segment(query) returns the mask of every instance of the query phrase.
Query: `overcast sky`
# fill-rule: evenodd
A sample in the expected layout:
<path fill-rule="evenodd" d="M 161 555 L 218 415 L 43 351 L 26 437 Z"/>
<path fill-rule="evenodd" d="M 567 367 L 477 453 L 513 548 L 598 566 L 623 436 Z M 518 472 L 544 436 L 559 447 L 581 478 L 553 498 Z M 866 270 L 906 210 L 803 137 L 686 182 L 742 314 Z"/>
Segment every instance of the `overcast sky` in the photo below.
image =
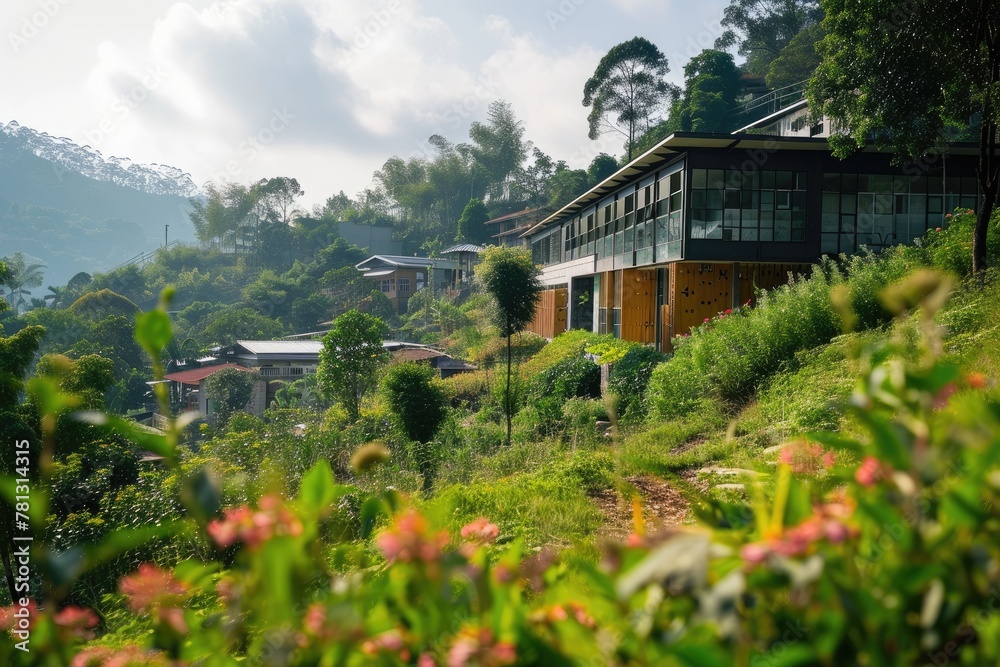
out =
<path fill-rule="evenodd" d="M 685 61 L 715 40 L 725 0 L 456 0 L 247 0 L 172 2 L 168 0 L 2 0 L 0 11 L 0 121 L 11 121 L 97 148 L 105 155 L 172 165 L 190 172 L 197 183 L 226 180 L 244 182 L 280 175 L 298 178 L 311 205 L 342 189 L 352 196 L 371 183 L 373 173 L 389 157 L 418 155 L 431 133 L 464 142 L 470 122 L 482 119 L 491 100 L 507 99 L 525 125 L 527 138 L 552 157 L 582 168 L 600 151 L 620 152 L 620 140 L 589 141 L 581 90 L 603 54 L 614 45 L 640 34 L 659 46 L 670 62 L 670 79 L 680 84 Z"/>

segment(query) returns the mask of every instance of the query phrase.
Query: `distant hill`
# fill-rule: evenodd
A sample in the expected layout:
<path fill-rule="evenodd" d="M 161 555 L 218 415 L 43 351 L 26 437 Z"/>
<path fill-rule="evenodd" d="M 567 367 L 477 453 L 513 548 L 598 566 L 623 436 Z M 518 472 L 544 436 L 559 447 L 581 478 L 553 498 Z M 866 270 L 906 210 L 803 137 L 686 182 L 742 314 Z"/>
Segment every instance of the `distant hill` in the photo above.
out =
<path fill-rule="evenodd" d="M 158 165 L 141 165 L 122 158 L 105 159 L 98 151 L 12 123 L 0 124 L 0 257 L 20 251 L 33 260 L 46 264 L 44 285 L 61 285 L 79 271 L 106 271 L 141 253 L 154 250 L 164 242 L 165 225 L 169 225 L 169 240 L 194 241 L 194 231 L 188 216 L 190 209 L 189 197 L 199 197 L 200 193 L 189 175 L 175 168 Z"/>

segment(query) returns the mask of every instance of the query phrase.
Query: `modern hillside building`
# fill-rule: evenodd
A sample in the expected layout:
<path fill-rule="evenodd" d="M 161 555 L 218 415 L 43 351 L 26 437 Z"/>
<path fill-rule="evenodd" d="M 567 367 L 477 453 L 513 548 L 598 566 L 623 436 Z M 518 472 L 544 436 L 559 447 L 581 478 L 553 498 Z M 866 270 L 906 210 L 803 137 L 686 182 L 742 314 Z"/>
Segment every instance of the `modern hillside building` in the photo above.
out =
<path fill-rule="evenodd" d="M 398 312 L 404 312 L 409 298 L 416 292 L 429 283 L 435 292 L 456 289 L 459 276 L 459 266 L 456 261 L 447 259 L 390 255 L 374 255 L 354 266 L 365 277 L 375 280 L 374 287 L 386 295 Z"/>
<path fill-rule="evenodd" d="M 668 349 L 672 338 L 725 310 L 754 299 L 754 289 L 775 287 L 787 281 L 790 272 L 804 272 L 823 255 L 849 254 L 914 241 L 928 229 L 945 225 L 945 214 L 960 206 L 975 208 L 978 200 L 974 145 L 951 145 L 946 152 L 902 165 L 894 164 L 892 155 L 870 148 L 842 161 L 832 155 L 826 136 L 829 127 L 808 124 L 803 105 L 796 105 L 731 135 L 676 133 L 524 233 L 546 288 L 530 330 L 550 338 L 568 328 L 586 329 Z M 794 136 L 755 134 L 762 127 Z"/>

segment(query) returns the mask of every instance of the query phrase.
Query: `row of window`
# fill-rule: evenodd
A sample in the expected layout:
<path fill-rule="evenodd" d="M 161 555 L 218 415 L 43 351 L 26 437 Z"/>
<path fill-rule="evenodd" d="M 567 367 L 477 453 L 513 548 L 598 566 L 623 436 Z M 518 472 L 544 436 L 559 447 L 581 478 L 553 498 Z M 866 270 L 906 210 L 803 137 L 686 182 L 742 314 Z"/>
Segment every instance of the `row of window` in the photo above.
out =
<path fill-rule="evenodd" d="M 396 292 L 400 295 L 409 294 L 410 290 L 410 278 L 406 277 L 397 278 L 391 278 L 380 280 L 380 290 L 384 293 L 389 293 Z"/>
<path fill-rule="evenodd" d="M 807 197 L 807 174 L 802 172 L 765 170 L 749 171 L 710 169 L 693 169 L 691 199 L 691 239 L 758 242 L 805 242 Z"/>

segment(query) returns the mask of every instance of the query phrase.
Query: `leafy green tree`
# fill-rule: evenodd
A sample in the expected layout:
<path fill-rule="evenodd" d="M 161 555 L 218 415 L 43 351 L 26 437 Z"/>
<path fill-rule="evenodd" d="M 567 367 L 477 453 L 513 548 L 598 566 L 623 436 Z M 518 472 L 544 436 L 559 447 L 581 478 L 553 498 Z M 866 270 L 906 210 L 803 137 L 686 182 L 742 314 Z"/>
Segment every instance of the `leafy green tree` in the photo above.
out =
<path fill-rule="evenodd" d="M 716 49 L 726 50 L 736 46 L 740 55 L 746 58 L 744 69 L 750 73 L 759 76 L 767 76 L 771 62 L 777 58 L 782 51 L 804 28 L 823 21 L 823 10 L 821 0 L 730 0 L 721 23 L 727 29 L 715 44 Z"/>
<path fill-rule="evenodd" d="M 534 317 L 536 305 L 540 297 L 541 287 L 538 277 L 538 269 L 532 262 L 530 251 L 524 248 L 502 247 L 488 247 L 481 256 L 481 263 L 477 270 L 476 279 L 492 299 L 491 319 L 502 337 L 506 337 L 506 375 L 504 409 L 507 425 L 507 445 L 511 443 L 513 408 L 511 397 L 511 336 L 525 329 Z"/>
<path fill-rule="evenodd" d="M 615 158 L 605 153 L 599 153 L 592 161 L 587 170 L 588 180 L 589 187 L 593 187 L 612 175 L 618 170 L 618 165 Z"/>
<path fill-rule="evenodd" d="M 663 78 L 670 72 L 667 59 L 655 45 L 642 37 L 636 37 L 613 47 L 601 60 L 593 75 L 585 84 L 583 106 L 591 108 L 588 118 L 590 139 L 595 140 L 605 132 L 616 132 L 624 137 L 629 161 L 633 156 L 633 147 L 637 138 L 657 120 L 659 113 L 676 94 L 676 89 Z"/>
<path fill-rule="evenodd" d="M 253 309 L 244 307 L 224 309 L 212 315 L 200 335 L 200 339 L 206 346 L 217 345 L 229 345 L 238 340 L 271 340 L 284 335 L 284 329 L 281 323 L 265 316 Z"/>
<path fill-rule="evenodd" d="M 119 316 L 131 320 L 142 310 L 127 298 L 106 288 L 98 291 L 88 293 L 76 300 L 70 307 L 71 312 L 80 317 L 96 322 L 112 316 Z"/>
<path fill-rule="evenodd" d="M 741 76 L 730 54 L 716 50 L 704 50 L 684 66 L 685 82 L 683 94 L 673 105 L 668 131 L 723 133 L 731 131 L 732 121 L 730 115 L 741 89 Z"/>
<path fill-rule="evenodd" d="M 423 478 L 423 491 L 430 491 L 436 470 L 437 458 L 428 445 L 444 420 L 447 410 L 447 399 L 439 384 L 434 381 L 435 371 L 428 366 L 409 362 L 390 366 L 383 379 L 381 387 L 390 408 L 409 439 L 422 445 L 417 451 L 417 463 Z"/>
<path fill-rule="evenodd" d="M 517 183 L 522 166 L 531 147 L 530 142 L 525 141 L 523 123 L 516 118 L 512 106 L 506 101 L 498 100 L 491 103 L 488 109 L 486 123 L 474 122 L 470 127 L 469 134 L 473 144 L 470 149 L 476 168 L 486 179 L 486 194 L 489 201 L 509 202 L 517 199 Z"/>
<path fill-rule="evenodd" d="M 835 154 L 842 157 L 862 148 L 873 138 L 876 145 L 894 150 L 900 158 L 914 158 L 930 153 L 938 155 L 949 124 L 966 124 L 974 115 L 979 121 L 979 185 L 983 201 L 972 240 L 972 271 L 984 271 L 987 263 L 986 241 L 988 225 L 1000 191 L 1000 158 L 997 154 L 1000 121 L 1000 3 L 947 0 L 914 3 L 908 0 L 825 0 L 827 34 L 819 47 L 824 58 L 807 92 L 814 113 L 828 115 L 846 131 L 831 138 Z"/>
<path fill-rule="evenodd" d="M 224 429 L 235 412 L 243 409 L 252 398 L 258 379 L 256 373 L 235 368 L 225 368 L 206 378 L 204 385 L 207 399 L 211 401 L 219 427 Z"/>
<path fill-rule="evenodd" d="M 548 195 L 548 206 L 552 209 L 557 209 L 568 203 L 588 189 L 590 182 L 587 171 L 570 169 L 560 160 L 547 185 Z"/>
<path fill-rule="evenodd" d="M 822 23 L 815 23 L 805 28 L 790 41 L 782 50 L 776 59 L 770 63 L 766 78 L 767 85 L 772 89 L 777 89 L 789 86 L 810 79 L 822 60 L 816 46 L 824 39 L 826 33 Z"/>
<path fill-rule="evenodd" d="M 3 280 L 0 284 L 7 288 L 7 297 L 11 306 L 16 313 L 21 312 L 27 302 L 25 297 L 30 294 L 30 289 L 41 285 L 43 280 L 42 269 L 46 268 L 44 264 L 28 264 L 22 252 L 15 252 L 11 256 L 3 258 L 6 269 Z"/>
<path fill-rule="evenodd" d="M 458 222 L 458 229 L 455 238 L 456 242 L 483 243 L 488 242 L 485 224 L 489 219 L 489 214 L 482 200 L 478 198 L 472 198 L 466 205 Z"/>
<path fill-rule="evenodd" d="M 378 371 L 388 362 L 389 354 L 382 345 L 388 328 L 380 318 L 352 309 L 341 315 L 334 321 L 332 330 L 324 337 L 317 376 L 320 391 L 329 398 L 339 401 L 344 407 L 350 419 L 357 420 L 360 415 L 360 405 L 362 397 L 377 384 Z"/>

